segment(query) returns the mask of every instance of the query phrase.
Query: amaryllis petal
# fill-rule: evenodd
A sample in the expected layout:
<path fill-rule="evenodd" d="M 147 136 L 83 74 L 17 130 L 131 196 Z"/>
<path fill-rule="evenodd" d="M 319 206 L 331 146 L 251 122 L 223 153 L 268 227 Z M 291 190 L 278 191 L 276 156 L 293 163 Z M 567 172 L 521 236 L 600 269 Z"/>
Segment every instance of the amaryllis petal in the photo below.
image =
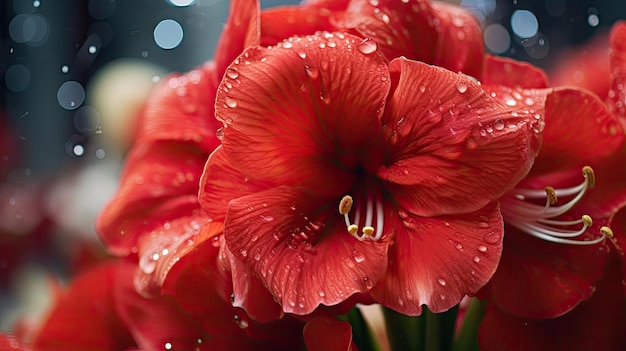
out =
<path fill-rule="evenodd" d="M 222 233 L 223 224 L 219 222 L 210 224 L 206 215 L 200 214 L 195 216 L 179 217 L 165 223 L 162 228 L 157 228 L 141 237 L 138 242 L 138 249 L 139 263 L 134 278 L 134 284 L 137 292 L 146 297 L 158 296 L 164 281 L 172 267 L 185 255 L 205 240 L 211 240 Z"/>
<path fill-rule="evenodd" d="M 11 334 L 0 333 L 0 350 L 5 351 L 29 351 L 30 349 L 23 343 L 17 338 Z"/>
<path fill-rule="evenodd" d="M 611 225 L 613 229 L 615 236 L 611 240 L 615 248 L 621 259 L 622 267 L 623 281 L 626 281 L 626 207 L 623 207 L 616 213 L 612 220 Z M 626 284 L 623 284 L 624 293 L 626 294 Z"/>
<path fill-rule="evenodd" d="M 345 321 L 332 320 L 321 318 L 315 318 L 306 324 L 303 331 L 304 340 L 309 351 L 345 351 L 356 350 L 356 346 L 352 344 L 352 329 L 350 324 Z"/>
<path fill-rule="evenodd" d="M 616 116 L 610 113 L 604 104 L 595 96 L 583 90 L 577 89 L 560 88 L 547 95 L 545 106 L 545 127 L 543 131 L 544 143 L 531 171 L 529 177 L 569 169 L 579 169 L 593 161 L 614 153 L 624 143 L 624 132 Z"/>
<path fill-rule="evenodd" d="M 410 315 L 419 315 L 422 310 L 421 305 L 425 303 L 432 312 L 443 312 L 457 304 L 464 296 L 476 293 L 491 277 L 496 269 L 502 250 L 503 224 L 498 205 L 493 202 L 478 211 L 460 215 L 423 218 L 401 211 L 387 219 L 396 230 L 394 242 L 389 251 L 389 267 L 386 275 L 374 288 L 371 293 L 378 302 L 399 312 Z"/>
<path fill-rule="evenodd" d="M 60 296 L 35 337 L 32 346 L 36 350 L 82 351 L 86 350 L 103 351 L 117 351 L 137 345 L 117 312 L 115 299 L 112 292 L 115 288 L 119 265 L 115 262 L 100 265 L 86 271 L 75 277 L 67 292 Z M 134 266 L 129 266 L 131 273 Z"/>
<path fill-rule="evenodd" d="M 313 34 L 318 31 L 331 31 L 335 28 L 331 25 L 331 18 L 333 13 L 324 8 L 319 8 L 311 6 L 285 6 L 264 10 L 261 14 L 261 45 L 265 46 L 274 45 L 284 39 L 297 35 L 306 35 Z"/>
<path fill-rule="evenodd" d="M 528 63 L 518 61 L 508 58 L 490 55 L 486 55 L 484 62 L 483 75 L 481 79 L 482 84 L 487 85 L 501 85 L 511 87 L 516 87 L 530 89 L 536 89 L 547 88 L 548 84 L 548 79 L 546 73 L 542 70 Z"/>
<path fill-rule="evenodd" d="M 337 12 L 345 10 L 349 4 L 350 0 L 303 0 L 301 5 L 311 8 L 320 8 L 328 10 Z"/>
<path fill-rule="evenodd" d="M 219 41 L 216 47 L 217 49 L 215 54 L 216 76 L 219 81 L 229 64 L 248 47 L 260 44 L 260 5 L 259 0 L 231 0 L 230 5 L 229 16 L 223 30 Z"/>
<path fill-rule="evenodd" d="M 506 312 L 498 308 L 495 304 L 487 302 L 485 317 L 481 323 L 478 336 L 479 345 L 481 350 L 490 351 L 517 351 L 534 350 L 541 351 L 564 350 L 578 351 L 595 350 L 626 350 L 626 301 L 623 294 L 622 273 L 617 255 L 613 254 L 606 271 L 598 284 L 596 292 L 590 298 L 579 305 L 572 311 L 558 318 L 550 319 L 522 318 Z M 513 292 L 515 287 L 508 287 Z"/>
<path fill-rule="evenodd" d="M 240 198 L 231 201 L 226 219 L 224 235 L 229 249 L 239 259 L 257 276 L 265 282 L 268 289 L 287 313 L 309 314 L 320 304 L 334 305 L 346 300 L 350 295 L 368 291 L 385 272 L 388 241 L 357 241 L 346 231 L 342 216 L 327 217 L 330 209 L 334 215 L 336 210 L 321 207 L 329 202 L 327 198 L 309 194 L 298 189 L 282 186 Z"/>
<path fill-rule="evenodd" d="M 531 121 L 535 120 L 529 115 L 512 113 L 511 108 L 488 95 L 473 79 L 433 66 L 401 58 L 393 61 L 390 66 L 392 80 L 398 83 L 389 100 L 383 117 L 384 133 L 388 147 L 387 165 L 378 170 L 378 177 L 393 183 L 387 186 L 404 209 L 422 216 L 467 212 L 479 209 L 500 196 L 527 173 L 538 147 L 538 135 L 531 130 Z"/>
<path fill-rule="evenodd" d="M 590 297 L 595 289 L 594 282 L 601 276 L 608 257 L 608 247 L 604 244 L 589 246 L 579 246 L 550 243 L 533 237 L 512 227 L 507 227 L 503 254 L 497 271 L 489 284 L 494 303 L 504 310 L 522 317 L 533 318 L 551 318 L 559 316 L 569 311 L 582 301 Z M 587 237 L 595 237 L 601 222 L 595 219 L 596 225 L 588 230 Z"/>
<path fill-rule="evenodd" d="M 253 179 L 249 178 L 240 172 L 227 156 L 221 146 L 210 155 L 201 178 L 200 183 L 199 199 L 202 207 L 212 221 L 223 221 L 226 215 L 228 204 L 232 199 L 266 189 L 268 185 Z"/>
<path fill-rule="evenodd" d="M 626 21 L 622 21 L 617 23 L 612 27 L 610 35 L 610 67 L 611 71 L 610 80 L 610 89 L 608 93 L 608 101 L 610 106 L 618 115 L 625 128 L 626 126 Z"/>
<path fill-rule="evenodd" d="M 354 29 L 364 37 L 373 39 L 388 61 L 401 56 L 444 67 L 455 72 L 460 71 L 475 77 L 481 77 L 483 54 L 482 32 L 475 18 L 467 11 L 457 6 L 441 2 L 437 3 L 421 0 L 411 2 L 396 0 L 357 0 L 351 2 L 342 20 L 338 22 L 338 27 Z"/>
<path fill-rule="evenodd" d="M 199 179 L 207 155 L 198 149 L 194 144 L 170 141 L 141 144 L 134 146 L 127 159 L 127 167 L 122 177 L 122 183 L 117 194 L 101 213 L 97 222 L 97 228 L 101 238 L 111 252 L 117 255 L 129 255 L 136 246 L 138 238 L 142 235 L 163 226 L 172 219 L 200 215 L 197 197 Z"/>
<path fill-rule="evenodd" d="M 271 49 L 260 47 L 250 48 L 230 66 L 218 90 L 216 105 L 216 115 L 225 125 L 222 143 L 229 158 L 250 178 L 269 181 L 276 185 L 296 185 L 313 189 L 321 193 L 336 194 L 346 190 L 353 178 L 353 173 L 329 160 L 352 154 L 377 135 L 380 125 L 379 119 L 390 84 L 387 67 L 381 57 L 373 50 L 360 47 L 362 39 L 346 34 L 319 33 L 313 36 L 292 38 Z"/>
<path fill-rule="evenodd" d="M 258 278 L 243 264 L 243 262 L 234 256 L 225 243 L 221 246 L 222 250 L 220 255 L 223 260 L 227 260 L 233 278 L 232 285 L 233 292 L 232 301 L 233 306 L 241 308 L 246 311 L 249 317 L 260 322 L 267 322 L 279 319 L 283 316 L 282 309 L 275 301 L 273 297 Z"/>
<path fill-rule="evenodd" d="M 196 144 L 199 148 L 208 154 L 220 143 L 215 134 L 220 124 L 214 118 L 214 101 L 217 84 L 214 64 L 210 62 L 183 75 L 173 74 L 163 79 L 160 84 L 156 86 L 146 102 L 141 114 L 141 120 L 137 134 L 137 143 L 151 142 L 165 140 L 187 142 Z"/>

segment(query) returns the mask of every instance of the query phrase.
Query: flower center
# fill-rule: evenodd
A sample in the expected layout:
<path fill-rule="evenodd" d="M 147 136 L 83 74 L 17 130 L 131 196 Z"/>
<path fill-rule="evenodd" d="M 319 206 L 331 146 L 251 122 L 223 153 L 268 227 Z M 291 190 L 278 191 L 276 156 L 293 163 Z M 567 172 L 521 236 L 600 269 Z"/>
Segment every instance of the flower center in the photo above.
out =
<path fill-rule="evenodd" d="M 370 240 L 377 241 L 382 237 L 384 224 L 384 215 L 382 202 L 380 196 L 373 195 L 369 192 L 366 196 L 365 207 L 363 210 L 363 201 L 358 202 L 354 212 L 354 222 L 350 219 L 349 214 L 354 204 L 353 198 L 349 195 L 345 195 L 341 200 L 339 204 L 339 213 L 343 215 L 345 224 L 348 232 L 359 241 Z M 362 228 L 359 235 L 359 228 Z"/>
<path fill-rule="evenodd" d="M 584 178 L 583 182 L 573 187 L 556 189 L 548 185 L 544 190 L 515 188 L 501 199 L 501 210 L 506 223 L 534 237 L 554 243 L 576 245 L 592 245 L 602 242 L 607 237 L 612 237 L 613 233 L 609 227 L 604 226 L 600 227 L 600 236 L 593 239 L 578 240 L 593 223 L 592 218 L 588 215 L 583 215 L 580 219 L 570 220 L 554 219 L 565 214 L 581 200 L 587 191 L 595 185 L 595 175 L 592 167 L 585 166 L 582 170 Z M 542 200 L 545 199 L 545 205 L 540 205 L 527 200 Z M 557 205 L 560 197 L 570 198 L 565 203 Z"/>

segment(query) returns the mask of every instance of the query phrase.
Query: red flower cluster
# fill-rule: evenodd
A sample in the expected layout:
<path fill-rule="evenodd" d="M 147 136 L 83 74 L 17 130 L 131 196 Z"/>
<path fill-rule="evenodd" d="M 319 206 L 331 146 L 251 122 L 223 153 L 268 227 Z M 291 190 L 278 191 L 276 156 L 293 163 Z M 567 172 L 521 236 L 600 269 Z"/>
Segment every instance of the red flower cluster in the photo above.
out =
<path fill-rule="evenodd" d="M 575 87 L 549 87 L 545 73 L 530 65 L 485 54 L 479 25 L 468 12 L 457 6 L 423 0 L 321 0 L 261 11 L 256 0 L 232 0 L 230 14 L 213 61 L 184 75 L 171 75 L 156 88 L 142 111 L 139 130 L 127 160 L 119 192 L 100 216 L 97 227 L 110 253 L 127 257 L 83 273 L 60 300 L 31 345 L 36 350 L 171 350 L 258 350 L 355 350 L 350 324 L 337 318 L 359 303 L 376 303 L 407 316 L 421 315 L 424 305 L 433 313 L 449 311 L 465 297 L 478 295 L 487 301 L 478 341 L 485 350 L 551 350 L 566 344 L 569 351 L 599 345 L 608 350 L 621 348 L 626 310 L 622 280 L 626 215 L 613 216 L 626 202 L 624 74 L 626 70 L 625 26 L 617 26 L 612 34 L 611 85 L 606 104 L 592 92 Z M 79 325 L 86 316 L 97 319 L 84 333 Z M 587 332 L 571 333 L 577 326 L 595 332 L 592 342 Z M 616 308 L 602 307 L 602 313 L 590 315 L 609 300 Z"/>

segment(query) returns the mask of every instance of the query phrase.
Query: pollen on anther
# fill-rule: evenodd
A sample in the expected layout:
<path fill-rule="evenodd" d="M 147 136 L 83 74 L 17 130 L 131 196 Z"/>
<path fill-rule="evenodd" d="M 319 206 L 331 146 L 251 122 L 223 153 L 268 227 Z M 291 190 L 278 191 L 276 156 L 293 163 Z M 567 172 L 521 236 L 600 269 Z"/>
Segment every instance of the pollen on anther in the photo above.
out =
<path fill-rule="evenodd" d="M 353 200 L 351 196 L 347 195 L 345 195 L 341 200 L 339 204 L 339 213 L 343 215 L 349 213 L 351 209 L 353 204 Z"/>
<path fill-rule="evenodd" d="M 583 215 L 581 218 L 584 225 L 588 227 L 592 226 L 593 225 L 593 221 L 591 217 L 588 215 Z"/>
<path fill-rule="evenodd" d="M 604 235 L 609 238 L 612 238 L 614 235 L 613 231 L 607 226 L 603 226 L 600 228 L 600 232 Z"/>
<path fill-rule="evenodd" d="M 590 189 L 591 188 L 595 186 L 595 174 L 593 170 L 590 166 L 584 166 L 582 170 L 582 172 L 584 176 L 587 180 Z"/>
<path fill-rule="evenodd" d="M 556 204 L 558 199 L 557 196 L 556 192 L 554 188 L 550 186 L 547 186 L 545 189 L 548 201 L 549 201 L 550 205 L 552 205 Z"/>
<path fill-rule="evenodd" d="M 362 231 L 364 235 L 371 236 L 374 234 L 374 228 L 370 226 L 367 226 L 363 228 Z"/>

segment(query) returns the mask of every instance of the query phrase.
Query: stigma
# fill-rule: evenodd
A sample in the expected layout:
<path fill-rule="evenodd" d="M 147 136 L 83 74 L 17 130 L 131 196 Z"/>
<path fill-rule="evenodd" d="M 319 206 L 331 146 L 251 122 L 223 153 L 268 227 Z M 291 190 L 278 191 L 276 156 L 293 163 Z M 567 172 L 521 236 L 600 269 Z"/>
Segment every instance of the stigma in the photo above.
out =
<path fill-rule="evenodd" d="M 593 245 L 602 242 L 608 237 L 612 237 L 612 232 L 610 228 L 605 226 L 601 227 L 598 236 L 590 240 L 582 238 L 588 228 L 593 225 L 593 219 L 588 215 L 582 215 L 579 219 L 567 220 L 554 219 L 565 214 L 579 202 L 588 190 L 595 186 L 596 181 L 594 171 L 590 166 L 582 167 L 583 180 L 580 184 L 567 188 L 554 188 L 548 185 L 544 190 L 530 189 L 522 189 L 516 188 L 504 196 L 501 201 L 502 214 L 506 223 L 534 237 L 553 243 L 575 245 Z M 560 204 L 558 200 L 562 198 L 568 199 Z M 539 204 L 542 200 L 546 200 L 544 204 Z"/>
<path fill-rule="evenodd" d="M 365 217 L 361 223 L 362 211 L 362 206 L 357 205 L 355 210 L 354 221 L 351 220 L 349 214 L 351 211 L 354 204 L 353 198 L 349 195 L 345 195 L 340 201 L 339 206 L 339 213 L 344 216 L 344 220 L 348 233 L 358 240 L 361 241 L 368 240 L 377 241 L 382 237 L 384 222 L 384 215 L 382 203 L 379 198 L 374 199 L 370 194 L 367 197 L 364 213 Z M 359 235 L 359 228 L 361 228 L 361 232 Z M 358 224 L 363 224 L 362 227 Z"/>

